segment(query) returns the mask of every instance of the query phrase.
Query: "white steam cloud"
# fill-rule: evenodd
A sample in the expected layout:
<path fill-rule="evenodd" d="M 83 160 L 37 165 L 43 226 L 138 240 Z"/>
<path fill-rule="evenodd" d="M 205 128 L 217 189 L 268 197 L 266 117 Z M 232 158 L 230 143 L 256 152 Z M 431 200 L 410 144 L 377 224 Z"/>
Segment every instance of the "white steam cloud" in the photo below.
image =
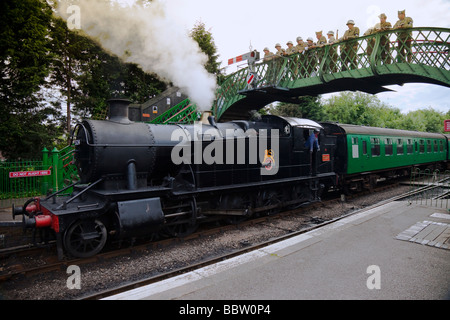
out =
<path fill-rule="evenodd" d="M 145 72 L 154 72 L 164 80 L 168 80 L 181 89 L 197 105 L 200 110 L 210 110 L 215 97 L 216 81 L 214 76 L 208 73 L 204 67 L 208 57 L 200 49 L 197 43 L 188 35 L 188 31 L 182 26 L 177 24 L 177 16 L 172 16 L 164 3 L 159 0 L 155 0 L 146 6 L 137 5 L 124 7 L 104 0 L 80 0 L 73 3 L 76 10 L 71 9 L 69 4 L 61 2 L 58 8 L 58 14 L 69 22 L 74 20 L 73 14 L 79 14 L 81 29 L 88 35 L 96 40 L 108 51 L 118 56 L 125 61 L 139 64 Z"/>

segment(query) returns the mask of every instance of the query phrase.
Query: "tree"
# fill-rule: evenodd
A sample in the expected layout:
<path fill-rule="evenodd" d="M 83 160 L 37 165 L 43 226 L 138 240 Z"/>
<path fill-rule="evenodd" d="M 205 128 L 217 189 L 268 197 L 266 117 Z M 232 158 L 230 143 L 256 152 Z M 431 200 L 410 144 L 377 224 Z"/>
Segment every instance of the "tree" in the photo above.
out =
<path fill-rule="evenodd" d="M 194 39 L 198 44 L 202 52 L 208 56 L 208 60 L 205 65 L 205 69 L 210 73 L 216 75 L 217 81 L 219 82 L 223 76 L 220 70 L 220 66 L 221 62 L 218 61 L 217 47 L 216 46 L 211 31 L 207 30 L 205 24 L 199 21 L 195 24 L 193 28 L 190 32 L 190 37 Z"/>
<path fill-rule="evenodd" d="M 341 92 L 338 96 L 334 96 L 323 103 L 326 121 L 334 121 L 342 123 L 371 126 L 380 127 L 395 127 L 398 120 L 401 116 L 401 111 L 397 108 L 393 108 L 383 103 L 374 95 L 367 94 L 360 92 Z"/>
<path fill-rule="evenodd" d="M 326 119 L 330 121 L 336 121 L 342 123 L 399 129 L 428 132 L 443 132 L 443 125 L 445 118 L 449 116 L 449 113 L 445 114 L 431 108 L 412 111 L 405 115 L 400 112 L 400 109 L 389 106 L 381 102 L 376 96 L 359 92 L 344 92 L 332 97 L 323 103 L 326 115 Z"/>
<path fill-rule="evenodd" d="M 49 73 L 52 58 L 49 27 L 52 17 L 52 11 L 44 0 L 2 0 L 0 4 L 0 71 L 2 75 L 0 79 L 0 149 L 3 155 L 9 159 L 28 158 L 34 158 L 40 155 L 42 144 L 49 136 L 59 132 L 59 112 L 44 103 L 42 88 Z"/>
<path fill-rule="evenodd" d="M 271 114 L 283 116 L 303 118 L 310 119 L 316 121 L 320 121 L 324 120 L 324 114 L 322 106 L 320 102 L 320 97 L 314 96 L 304 96 L 298 98 L 300 102 L 295 104 L 291 103 L 280 103 L 274 107 L 272 106 L 270 110 Z"/>
<path fill-rule="evenodd" d="M 443 133 L 444 131 L 443 125 L 447 115 L 432 108 L 427 109 L 422 109 L 414 111 L 411 111 L 403 117 L 402 121 L 400 121 L 398 127 L 399 129 L 419 131 L 428 132 L 438 132 Z"/>

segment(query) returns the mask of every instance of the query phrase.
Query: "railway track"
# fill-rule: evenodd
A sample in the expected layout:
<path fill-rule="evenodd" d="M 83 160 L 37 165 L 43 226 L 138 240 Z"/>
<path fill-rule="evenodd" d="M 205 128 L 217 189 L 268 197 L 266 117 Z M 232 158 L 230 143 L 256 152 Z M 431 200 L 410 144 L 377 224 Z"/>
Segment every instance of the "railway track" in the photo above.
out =
<path fill-rule="evenodd" d="M 87 295 L 80 298 L 80 300 L 97 300 L 134 289 L 180 275 L 204 267 L 259 249 L 300 235 L 320 228 L 358 213 L 362 210 L 368 210 L 382 206 L 390 202 L 404 199 L 416 193 L 412 191 L 377 203 L 360 210 L 357 210 L 340 216 L 336 218 L 321 222 L 320 220 L 313 225 L 296 231 L 288 230 L 289 232 L 281 236 L 240 249 L 227 254 L 221 255 L 199 263 L 194 264 L 152 277 L 131 283 L 111 289 L 93 294 Z M 282 215 L 298 214 L 297 210 L 291 210 L 280 214 Z M 265 219 L 257 219 L 259 224 L 264 222 Z M 328 201 L 337 201 L 335 198 Z"/>
<path fill-rule="evenodd" d="M 87 259 L 78 259 L 57 261 L 54 247 L 22 250 L 21 252 L 9 253 L 11 255 L 26 257 L 28 259 L 34 255 L 38 265 L 29 266 L 19 263 L 7 270 L 0 270 L 0 283 L 19 277 L 29 278 L 36 275 L 65 270 L 70 265 L 76 265 L 81 266 L 94 263 L 101 264 L 116 258 L 147 251 L 172 247 L 178 243 L 187 243 L 196 239 L 203 239 L 235 230 L 243 230 L 249 226 L 269 227 L 283 229 L 284 235 L 256 244 L 241 242 L 242 248 L 224 254 L 220 254 L 212 258 L 167 272 L 163 272 L 157 275 L 122 286 L 116 288 L 91 295 L 89 294 L 83 297 L 87 299 L 96 299 L 119 292 L 157 281 L 232 257 L 267 245 L 323 226 L 343 218 L 354 213 L 349 213 L 337 218 L 325 221 L 315 217 L 314 208 L 327 206 L 333 203 L 341 203 L 339 198 L 335 197 L 319 203 L 315 203 L 305 207 L 285 211 L 272 216 L 267 216 L 250 220 L 234 225 L 227 225 L 201 230 L 183 239 L 173 238 L 159 241 L 142 243 L 111 251 L 102 253 Z M 290 228 L 281 228 L 274 226 L 274 221 L 286 219 L 293 216 L 299 217 L 299 213 L 304 219 L 304 226 L 298 230 L 294 230 Z M 392 201 L 413 196 L 413 192 L 387 200 Z M 374 192 L 379 192 L 399 185 L 395 184 L 377 188 Z M 356 199 L 368 194 L 368 192 L 355 195 L 347 200 Z M 305 214 L 305 211 L 313 212 Z"/>

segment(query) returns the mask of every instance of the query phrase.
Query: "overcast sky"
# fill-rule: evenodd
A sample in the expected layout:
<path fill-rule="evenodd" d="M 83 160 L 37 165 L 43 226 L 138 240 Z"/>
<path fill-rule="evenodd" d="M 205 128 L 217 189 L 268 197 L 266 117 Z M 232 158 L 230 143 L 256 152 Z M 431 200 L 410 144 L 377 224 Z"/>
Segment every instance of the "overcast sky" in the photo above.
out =
<path fill-rule="evenodd" d="M 398 19 L 396 11 L 406 9 L 406 15 L 413 18 L 415 27 L 439 27 L 450 28 L 450 0 L 379 0 L 375 1 L 363 0 L 344 1 L 326 0 L 316 1 L 282 0 L 232 0 L 222 1 L 200 0 L 159 0 L 167 4 L 167 19 L 173 19 L 175 24 L 180 24 L 189 31 L 197 21 L 203 22 L 212 33 L 222 64 L 228 74 L 237 70 L 236 64 L 226 68 L 228 59 L 249 51 L 250 45 L 262 53 L 263 48 L 267 46 L 273 51 L 275 43 L 279 42 L 285 47 L 286 42 L 290 40 L 295 42 L 296 36 L 301 36 L 305 39 L 309 37 L 315 38 L 315 32 L 321 30 L 325 33 L 330 30 L 339 31 L 339 36 L 343 35 L 346 29 L 346 22 L 350 19 L 354 20 L 362 33 L 379 21 L 378 17 L 379 13 L 385 13 L 393 26 Z M 397 92 L 377 94 L 381 100 L 392 106 L 400 108 L 403 112 L 430 107 L 445 112 L 450 109 L 450 88 L 440 86 L 423 84 L 406 84 L 402 86 L 389 86 Z M 127 2 L 134 0 L 117 0 Z M 174 43 L 174 50 L 178 46 Z"/>

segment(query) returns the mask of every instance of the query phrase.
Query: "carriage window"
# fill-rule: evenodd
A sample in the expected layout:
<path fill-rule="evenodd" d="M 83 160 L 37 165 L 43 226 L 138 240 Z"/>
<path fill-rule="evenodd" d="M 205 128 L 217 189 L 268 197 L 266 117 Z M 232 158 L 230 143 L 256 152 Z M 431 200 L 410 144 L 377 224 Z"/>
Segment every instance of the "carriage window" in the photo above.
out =
<path fill-rule="evenodd" d="M 413 154 L 414 150 L 413 152 L 413 144 L 412 139 L 408 139 L 407 142 L 407 154 Z"/>
<path fill-rule="evenodd" d="M 367 141 L 364 140 L 363 143 L 363 155 L 367 155 Z"/>
<path fill-rule="evenodd" d="M 371 148 L 372 156 L 374 157 L 376 156 L 380 156 L 380 139 L 378 138 L 371 138 Z"/>
<path fill-rule="evenodd" d="M 402 139 L 398 139 L 397 142 L 397 155 L 403 155 L 404 153 L 403 141 Z"/>
<path fill-rule="evenodd" d="M 352 140 L 352 157 L 355 158 L 359 158 L 359 152 L 358 137 L 353 137 Z"/>
<path fill-rule="evenodd" d="M 393 144 L 392 139 L 388 138 L 386 138 L 385 141 L 385 155 L 388 156 L 393 155 Z"/>
<path fill-rule="evenodd" d="M 440 144 L 440 151 L 443 152 L 444 151 L 443 142 L 441 139 Z"/>
<path fill-rule="evenodd" d="M 432 147 L 431 143 L 433 143 L 429 140 L 427 140 L 427 152 L 430 153 L 432 152 Z"/>
<path fill-rule="evenodd" d="M 419 143 L 419 152 L 421 153 L 425 153 L 425 142 L 424 140 L 420 140 Z"/>
<path fill-rule="evenodd" d="M 434 140 L 434 152 L 438 152 L 438 144 L 437 140 Z"/>

